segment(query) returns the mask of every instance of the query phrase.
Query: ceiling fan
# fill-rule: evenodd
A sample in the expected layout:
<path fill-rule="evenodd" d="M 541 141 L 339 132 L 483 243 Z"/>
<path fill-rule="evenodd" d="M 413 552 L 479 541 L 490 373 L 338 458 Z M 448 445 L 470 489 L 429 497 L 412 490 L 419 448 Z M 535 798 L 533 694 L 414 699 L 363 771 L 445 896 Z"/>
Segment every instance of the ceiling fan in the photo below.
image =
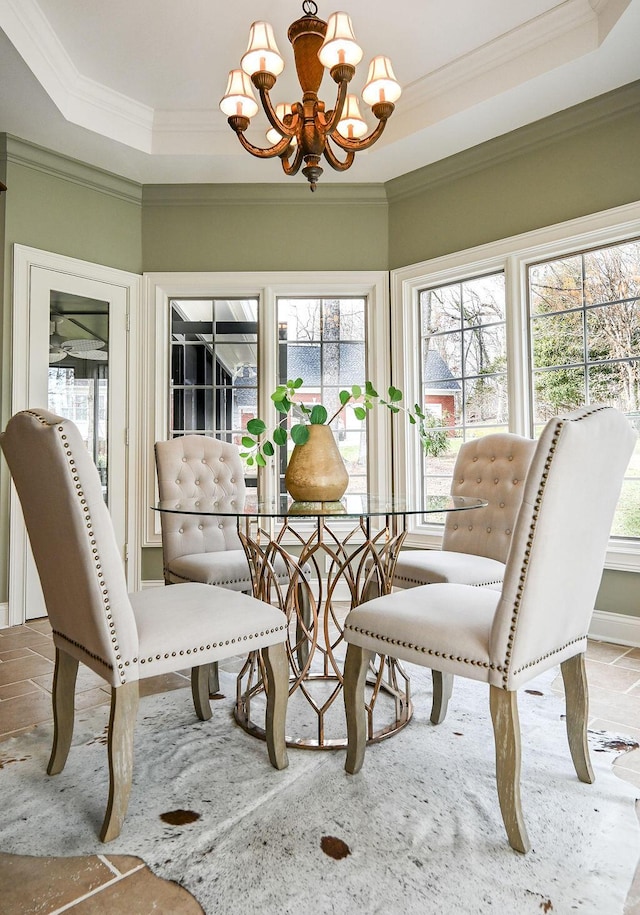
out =
<path fill-rule="evenodd" d="M 69 339 L 61 335 L 59 329 L 66 319 L 60 318 L 50 323 L 49 365 L 59 362 L 68 356 L 95 361 L 108 361 L 108 353 L 103 349 L 105 345 L 104 341 L 93 338 L 83 338 Z"/>

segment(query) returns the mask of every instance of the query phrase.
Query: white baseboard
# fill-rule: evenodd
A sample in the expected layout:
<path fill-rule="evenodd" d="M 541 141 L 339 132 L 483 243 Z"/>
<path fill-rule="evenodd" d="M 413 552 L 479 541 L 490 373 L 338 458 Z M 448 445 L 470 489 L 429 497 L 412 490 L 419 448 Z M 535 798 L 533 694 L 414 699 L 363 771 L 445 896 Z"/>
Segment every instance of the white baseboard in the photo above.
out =
<path fill-rule="evenodd" d="M 141 590 L 145 590 L 145 589 L 157 587 L 164 586 L 164 580 L 143 580 L 141 583 Z"/>
<path fill-rule="evenodd" d="M 640 617 L 634 617 L 628 615 L 595 610 L 592 619 L 589 631 L 589 637 L 593 639 L 620 644 L 633 647 L 640 647 Z"/>
<path fill-rule="evenodd" d="M 7 628 L 9 620 L 9 611 L 8 602 L 2 602 L 0 605 L 0 628 Z"/>

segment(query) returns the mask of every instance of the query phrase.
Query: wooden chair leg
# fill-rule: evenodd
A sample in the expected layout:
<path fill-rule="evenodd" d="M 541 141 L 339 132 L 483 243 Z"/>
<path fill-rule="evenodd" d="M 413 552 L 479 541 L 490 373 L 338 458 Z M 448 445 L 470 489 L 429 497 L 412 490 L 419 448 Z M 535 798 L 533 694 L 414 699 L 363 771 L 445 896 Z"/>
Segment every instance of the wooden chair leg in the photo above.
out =
<path fill-rule="evenodd" d="M 263 659 L 265 664 L 268 684 L 265 727 L 268 752 L 271 764 L 277 769 L 284 769 L 289 765 L 285 740 L 286 717 L 289 683 L 289 667 L 287 655 L 284 644 L 277 644 L 263 649 Z"/>
<path fill-rule="evenodd" d="M 214 662 L 209 665 L 208 688 L 208 695 L 210 699 L 220 692 L 219 679 L 218 662 Z"/>
<path fill-rule="evenodd" d="M 47 769 L 48 775 L 56 775 L 62 771 L 67 759 L 72 739 L 74 724 L 74 702 L 75 686 L 79 664 L 78 660 L 56 647 L 52 695 L 54 723 L 54 734 L 52 750 Z"/>
<path fill-rule="evenodd" d="M 566 726 L 569 745 L 572 758 L 579 780 L 589 784 L 595 782 L 595 776 L 590 761 L 587 736 L 588 706 L 588 686 L 587 682 L 584 655 L 580 654 L 568 659 L 561 663 L 561 670 L 564 683 L 566 702 Z"/>
<path fill-rule="evenodd" d="M 120 833 L 127 809 L 131 788 L 133 764 L 133 746 L 135 722 L 139 699 L 139 682 L 135 680 L 116 687 L 112 687 L 111 696 L 111 708 L 108 735 L 109 787 L 108 803 L 100 835 L 101 841 L 108 842 L 116 838 Z"/>
<path fill-rule="evenodd" d="M 212 717 L 212 713 L 210 703 L 210 689 L 211 665 L 206 664 L 199 666 L 193 667 L 191 673 L 191 682 L 192 696 L 197 717 L 203 721 L 208 720 Z"/>
<path fill-rule="evenodd" d="M 451 673 L 446 673 L 432 669 L 432 678 L 433 690 L 432 707 L 430 719 L 433 725 L 437 725 L 442 723 L 445 719 L 449 700 L 452 694 L 454 677 Z"/>
<path fill-rule="evenodd" d="M 348 745 L 345 766 L 346 771 L 351 774 L 355 774 L 360 771 L 363 763 L 367 736 L 367 730 L 365 700 L 365 688 L 367 672 L 373 653 L 353 644 L 348 644 L 344 668 L 344 698 L 347 728 Z"/>
<path fill-rule="evenodd" d="M 510 845 L 517 851 L 526 853 L 530 847 L 522 812 L 520 794 L 521 742 L 516 691 L 505 690 L 490 685 L 490 710 L 493 723 L 496 758 L 496 773 L 498 797 L 505 827 Z"/>

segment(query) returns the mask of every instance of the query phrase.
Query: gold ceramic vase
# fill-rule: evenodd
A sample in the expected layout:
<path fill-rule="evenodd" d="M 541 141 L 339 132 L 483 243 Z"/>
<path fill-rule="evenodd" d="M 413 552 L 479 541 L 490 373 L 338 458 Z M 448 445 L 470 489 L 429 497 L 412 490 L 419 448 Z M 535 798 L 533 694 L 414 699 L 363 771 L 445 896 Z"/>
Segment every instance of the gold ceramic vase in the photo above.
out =
<path fill-rule="evenodd" d="M 303 445 L 295 445 L 289 461 L 285 476 L 285 487 L 295 501 L 313 502 L 317 501 L 328 502 L 340 500 L 348 485 L 348 474 L 331 429 L 328 425 L 312 424 L 309 427 L 309 439 Z"/>

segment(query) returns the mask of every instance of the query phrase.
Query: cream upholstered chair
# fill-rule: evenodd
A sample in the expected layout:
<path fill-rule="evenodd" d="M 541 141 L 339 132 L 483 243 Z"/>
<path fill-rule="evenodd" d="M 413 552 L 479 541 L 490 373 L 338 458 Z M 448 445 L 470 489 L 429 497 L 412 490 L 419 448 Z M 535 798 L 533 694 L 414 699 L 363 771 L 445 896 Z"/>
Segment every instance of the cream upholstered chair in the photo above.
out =
<path fill-rule="evenodd" d="M 451 583 L 435 584 L 385 595 L 353 609 L 346 618 L 343 635 L 348 644 L 345 666 L 345 702 L 348 734 L 347 771 L 354 774 L 362 767 L 366 739 L 364 689 L 370 652 L 390 655 L 417 664 L 488 683 L 495 742 L 498 798 L 511 847 L 525 853 L 529 847 L 520 801 L 520 734 L 517 707 L 517 690 L 544 670 L 560 664 L 565 686 L 567 735 L 574 765 L 580 781 L 592 782 L 594 778 L 589 758 L 586 734 L 588 699 L 584 658 L 589 624 L 601 576 L 613 515 L 636 436 L 623 414 L 611 407 L 593 406 L 548 421 L 538 441 L 525 483 L 522 503 L 514 529 L 501 591 Z"/>
<path fill-rule="evenodd" d="M 252 593 L 252 579 L 249 564 L 237 531 L 236 518 L 232 515 L 211 516 L 168 513 L 162 512 L 161 522 L 164 576 L 166 584 L 189 581 L 215 585 L 235 591 Z M 154 444 L 160 500 L 165 501 L 200 498 L 219 504 L 220 509 L 232 509 L 243 505 L 245 494 L 244 468 L 236 446 L 209 436 L 191 434 Z M 299 584 L 297 593 L 301 616 L 307 630 L 310 624 L 311 614 L 306 589 Z M 279 556 L 273 561 L 279 584 L 287 586 L 290 578 L 286 564 Z M 297 639 L 301 665 L 306 661 L 307 651 L 302 629 L 299 623 Z M 212 693 L 218 689 L 217 669 L 212 667 L 210 687 Z M 308 578 L 310 568 L 304 570 Z"/>
<path fill-rule="evenodd" d="M 452 582 L 477 586 L 501 587 L 515 521 L 520 507 L 525 479 L 535 448 L 535 441 L 510 433 L 495 433 L 465 442 L 461 447 L 454 467 L 451 494 L 487 500 L 488 506 L 466 514 L 447 513 L 441 550 L 402 550 L 397 560 L 393 583 L 396 588 L 410 588 L 437 582 Z"/>
<path fill-rule="evenodd" d="M 501 589 L 513 531 L 523 495 L 524 483 L 536 445 L 535 441 L 512 433 L 495 433 L 463 443 L 454 466 L 451 495 L 485 499 L 488 505 L 467 514 L 447 513 L 441 550 L 403 550 L 399 555 L 394 572 L 393 585 L 397 588 L 412 588 L 428 584 L 447 582 Z M 446 718 L 447 706 L 453 687 L 453 675 L 434 669 L 432 673 L 433 689 L 432 723 L 439 724 Z"/>
<path fill-rule="evenodd" d="M 52 627 L 56 654 L 53 687 L 54 741 L 47 772 L 53 776 L 64 768 L 72 739 L 75 681 L 80 660 L 111 685 L 111 711 L 108 732 L 108 752 L 110 776 L 108 803 L 100 837 L 105 842 L 118 836 L 126 813 L 132 778 L 134 725 L 139 695 L 139 680 L 192 665 L 192 693 L 197 716 L 204 721 L 211 717 L 208 692 L 209 664 L 251 649 L 263 649 L 269 685 L 266 725 L 269 760 L 278 769 L 287 765 L 284 729 L 288 687 L 288 666 L 285 649 L 286 621 L 281 611 L 253 598 L 192 582 L 128 595 L 121 559 L 96 469 L 74 423 L 42 409 L 32 409 L 14 415 L 0 440 L 19 496 Z"/>

